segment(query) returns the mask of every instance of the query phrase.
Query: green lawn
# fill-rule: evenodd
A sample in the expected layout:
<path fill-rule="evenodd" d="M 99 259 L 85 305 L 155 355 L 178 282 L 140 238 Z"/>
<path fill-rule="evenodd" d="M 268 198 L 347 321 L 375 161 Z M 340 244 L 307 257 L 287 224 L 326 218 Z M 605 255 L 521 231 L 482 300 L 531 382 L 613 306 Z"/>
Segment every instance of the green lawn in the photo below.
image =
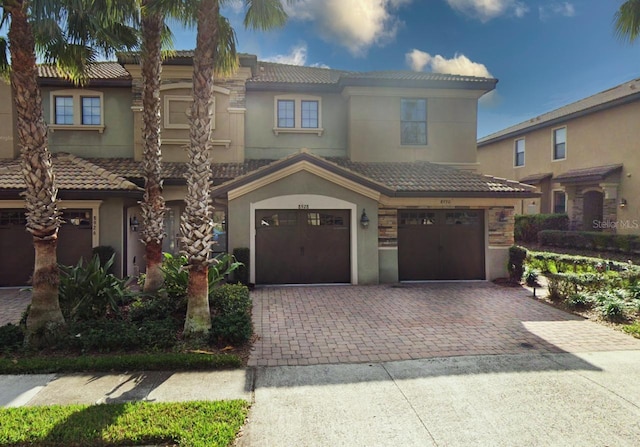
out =
<path fill-rule="evenodd" d="M 13 358 L 9 356 L 0 357 L 0 374 L 22 374 L 45 373 L 81 372 L 89 371 L 96 372 L 143 370 L 209 370 L 225 368 L 237 368 L 242 366 L 242 361 L 238 356 L 230 354 L 184 353 L 159 353 L 132 354 L 70 357 L 54 356 L 23 357 Z"/>
<path fill-rule="evenodd" d="M 241 400 L 228 401 L 173 403 L 156 403 L 140 402 L 120 404 L 52 406 L 40 407 L 0 408 L 0 446 L 70 447 L 79 446 L 137 446 L 168 443 L 183 446 L 195 447 L 230 446 L 246 418 L 249 404 Z"/>

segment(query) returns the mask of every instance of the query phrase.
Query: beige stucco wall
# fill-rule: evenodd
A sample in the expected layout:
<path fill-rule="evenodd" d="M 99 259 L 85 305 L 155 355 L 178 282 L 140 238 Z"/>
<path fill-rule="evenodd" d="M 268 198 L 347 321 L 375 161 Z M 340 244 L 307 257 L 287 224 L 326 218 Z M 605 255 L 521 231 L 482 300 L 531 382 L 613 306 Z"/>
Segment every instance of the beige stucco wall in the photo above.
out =
<path fill-rule="evenodd" d="M 255 231 L 250 226 L 250 216 L 251 204 L 274 197 L 286 196 L 294 194 L 319 195 L 331 197 L 355 204 L 356 208 L 355 215 L 351 215 L 351 220 L 358 221 L 363 208 L 367 210 L 370 221 L 369 228 L 364 229 L 357 225 L 356 235 L 357 257 L 357 284 L 377 284 L 379 277 L 377 226 L 377 202 L 308 172 L 300 171 L 256 190 L 229 201 L 228 212 L 229 252 L 238 247 L 251 247 L 251 238 L 255 238 Z"/>
<path fill-rule="evenodd" d="M 303 148 L 307 148 L 317 155 L 332 157 L 346 157 L 347 137 L 347 112 L 345 99 L 338 94 L 313 94 L 321 103 L 321 125 L 324 130 L 321 135 L 312 133 L 308 134 L 292 133 L 274 133 L 275 119 L 275 97 L 280 95 L 303 96 L 282 92 L 262 92 L 248 91 L 246 99 L 247 103 L 247 113 L 246 144 L 245 153 L 247 158 L 258 159 L 278 159 L 296 152 Z"/>
<path fill-rule="evenodd" d="M 348 99 L 349 151 L 352 161 L 401 161 L 410 162 L 420 160 L 475 168 L 476 158 L 477 114 L 477 99 L 481 93 L 475 91 L 420 89 L 346 88 L 344 94 Z M 401 145 L 401 98 L 427 98 L 427 146 Z"/>
<path fill-rule="evenodd" d="M 0 103 L 0 159 L 5 158 L 12 159 L 16 157 L 18 152 L 17 143 L 17 138 L 14 134 L 15 118 L 11 89 L 10 85 L 2 80 L 0 80 L 0 96 L 3 100 Z"/>
<path fill-rule="evenodd" d="M 522 136 L 508 138 L 478 148 L 478 160 L 480 164 L 480 171 L 486 174 L 518 180 L 530 175 L 550 172 L 555 176 L 573 169 L 619 164 L 624 164 L 617 193 L 618 201 L 622 198 L 626 199 L 628 205 L 623 208 L 618 207 L 617 220 L 629 225 L 617 227 L 620 234 L 640 233 L 640 155 L 638 151 L 638 142 L 640 138 L 640 101 L 628 104 L 597 112 L 570 120 L 561 125 L 550 126 L 529 132 Z M 566 160 L 552 161 L 553 129 L 566 126 Z M 514 168 L 514 139 L 525 137 L 525 166 Z M 561 185 L 552 179 L 545 200 L 549 204 L 542 208 L 551 210 L 550 195 L 553 189 L 562 189 Z"/>

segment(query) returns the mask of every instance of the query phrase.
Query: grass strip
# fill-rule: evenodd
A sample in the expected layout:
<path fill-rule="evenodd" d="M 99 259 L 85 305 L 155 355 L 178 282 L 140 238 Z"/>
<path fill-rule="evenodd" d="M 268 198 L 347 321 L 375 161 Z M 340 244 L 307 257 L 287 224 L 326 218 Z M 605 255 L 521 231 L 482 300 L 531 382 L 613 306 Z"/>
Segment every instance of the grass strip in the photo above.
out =
<path fill-rule="evenodd" d="M 637 338 L 640 338 L 640 321 L 637 321 L 632 324 L 622 326 L 623 331 Z"/>
<path fill-rule="evenodd" d="M 144 353 L 136 354 L 66 357 L 48 356 L 12 358 L 0 358 L 0 374 L 23 374 L 46 373 L 81 372 L 103 372 L 141 370 L 149 371 L 154 370 L 209 370 L 242 367 L 242 362 L 238 356 L 231 354 L 185 353 Z"/>
<path fill-rule="evenodd" d="M 118 404 L 53 406 L 9 408 L 0 408 L 0 446 L 45 446 L 49 447 L 100 446 L 136 446 L 168 443 L 191 447 L 230 446 L 246 418 L 249 404 L 241 400 L 228 401 L 169 403 L 138 402 Z"/>

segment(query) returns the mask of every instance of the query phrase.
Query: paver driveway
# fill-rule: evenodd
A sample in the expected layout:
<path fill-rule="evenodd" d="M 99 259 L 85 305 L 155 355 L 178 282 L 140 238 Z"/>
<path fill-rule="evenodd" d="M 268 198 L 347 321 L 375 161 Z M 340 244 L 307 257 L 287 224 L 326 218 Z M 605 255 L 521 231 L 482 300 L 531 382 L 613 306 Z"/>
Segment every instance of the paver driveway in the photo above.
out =
<path fill-rule="evenodd" d="M 375 362 L 462 355 L 511 354 L 527 352 L 587 352 L 617 350 L 640 350 L 640 340 L 602 325 L 585 320 L 529 298 L 530 292 L 521 288 L 505 288 L 489 283 L 474 282 L 470 283 L 435 283 L 403 285 L 295 287 L 276 287 L 258 288 L 252 292 L 254 325 L 259 338 L 255 343 L 249 362 L 250 366 L 302 365 L 333 363 Z"/>

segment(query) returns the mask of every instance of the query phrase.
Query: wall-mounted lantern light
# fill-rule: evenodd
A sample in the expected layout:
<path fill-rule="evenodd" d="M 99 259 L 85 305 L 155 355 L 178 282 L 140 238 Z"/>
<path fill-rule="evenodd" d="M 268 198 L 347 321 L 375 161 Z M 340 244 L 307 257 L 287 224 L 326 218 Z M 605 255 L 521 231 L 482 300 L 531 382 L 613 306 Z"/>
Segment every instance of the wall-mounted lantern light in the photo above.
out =
<path fill-rule="evenodd" d="M 139 222 L 137 218 L 137 216 L 133 215 L 135 216 L 130 217 L 129 221 L 130 229 L 133 232 L 137 232 L 139 227 Z"/>
<path fill-rule="evenodd" d="M 370 220 L 367 215 L 365 209 L 363 209 L 360 219 L 360 223 L 363 229 L 364 228 L 368 228 L 370 221 Z"/>
<path fill-rule="evenodd" d="M 498 215 L 498 218 L 499 222 L 506 222 L 507 220 L 507 214 L 505 209 L 501 209 Z"/>
<path fill-rule="evenodd" d="M 620 208 L 625 208 L 627 204 L 627 200 L 623 198 L 622 197 L 619 204 Z"/>

